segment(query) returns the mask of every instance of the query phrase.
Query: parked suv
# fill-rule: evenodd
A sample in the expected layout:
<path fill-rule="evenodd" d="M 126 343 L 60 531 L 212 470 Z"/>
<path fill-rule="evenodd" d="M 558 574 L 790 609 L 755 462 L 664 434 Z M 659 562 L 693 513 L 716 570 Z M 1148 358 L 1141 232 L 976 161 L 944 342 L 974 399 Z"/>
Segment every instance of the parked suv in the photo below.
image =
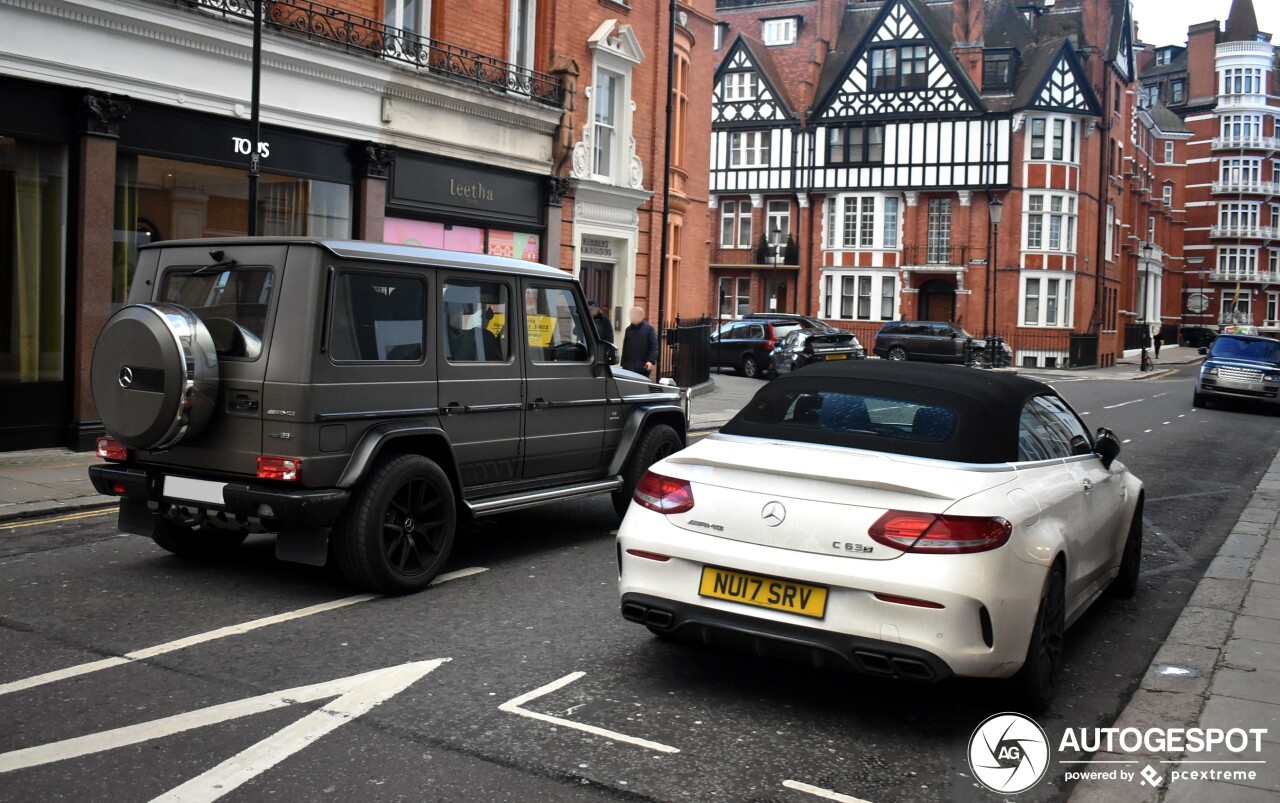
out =
<path fill-rule="evenodd" d="M 1254 400 L 1271 405 L 1280 404 L 1280 341 L 1267 337 L 1232 334 L 1222 334 L 1215 339 L 1210 347 L 1200 347 L 1199 352 L 1207 357 L 1200 369 L 1193 392 L 1193 406 L 1198 408 L 1207 407 L 1210 401 Z"/>
<path fill-rule="evenodd" d="M 710 336 L 710 366 L 718 369 L 728 367 L 749 378 L 764 377 L 772 364 L 770 354 L 777 344 L 791 332 L 803 328 L 801 322 L 793 318 L 762 317 L 745 317 L 724 323 Z"/>
<path fill-rule="evenodd" d="M 620 516 L 648 465 L 685 445 L 687 410 L 679 390 L 617 368 L 615 347 L 597 339 L 577 281 L 560 270 L 515 260 L 377 243 L 254 238 L 159 243 L 142 249 L 127 306 L 111 317 L 99 337 L 92 360 L 92 392 L 107 435 L 98 440 L 98 454 L 109 462 L 88 470 L 97 490 L 120 497 L 119 529 L 151 536 L 164 550 L 198 557 L 237 547 L 251 532 L 275 533 L 278 558 L 319 566 L 331 554 L 349 581 L 377 592 L 400 593 L 423 589 L 446 563 L 460 521 L 570 498 L 611 493 Z"/>
<path fill-rule="evenodd" d="M 932 321 L 894 321 L 885 323 L 876 336 L 873 351 L 879 357 L 895 361 L 914 360 L 964 364 L 966 343 L 972 339 L 972 348 L 980 352 L 985 348 L 985 340 L 975 339 L 961 327 L 952 323 Z M 1004 344 L 1005 358 L 1004 365 L 1012 364 L 1012 351 Z M 979 354 L 978 362 L 983 361 Z"/>

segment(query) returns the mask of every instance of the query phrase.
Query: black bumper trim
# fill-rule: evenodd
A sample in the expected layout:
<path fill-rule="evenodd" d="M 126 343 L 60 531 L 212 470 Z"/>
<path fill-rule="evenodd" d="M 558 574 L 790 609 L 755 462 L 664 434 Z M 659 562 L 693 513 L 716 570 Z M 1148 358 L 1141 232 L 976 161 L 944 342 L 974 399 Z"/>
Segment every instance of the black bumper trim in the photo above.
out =
<path fill-rule="evenodd" d="M 925 650 L 872 638 L 837 633 L 638 594 L 625 594 L 621 601 L 623 616 L 630 621 L 644 624 L 655 631 L 693 639 L 708 644 L 742 649 L 758 655 L 796 660 L 821 668 L 841 668 L 868 675 L 889 676 L 918 681 L 940 681 L 954 676 L 952 670 L 941 658 Z"/>
<path fill-rule="evenodd" d="M 162 473 L 120 465 L 106 464 L 89 466 L 89 476 L 96 490 L 100 493 L 138 501 L 184 506 L 189 508 L 228 512 L 233 515 L 268 519 L 272 521 L 308 525 L 333 526 L 348 504 L 351 492 L 343 489 L 283 489 L 269 486 L 231 482 L 224 487 L 224 505 L 169 500 L 162 497 L 160 492 Z M 259 515 L 259 507 L 264 504 L 270 506 L 273 515 L 267 517 Z M 124 487 L 123 494 L 113 489 L 117 482 Z"/>

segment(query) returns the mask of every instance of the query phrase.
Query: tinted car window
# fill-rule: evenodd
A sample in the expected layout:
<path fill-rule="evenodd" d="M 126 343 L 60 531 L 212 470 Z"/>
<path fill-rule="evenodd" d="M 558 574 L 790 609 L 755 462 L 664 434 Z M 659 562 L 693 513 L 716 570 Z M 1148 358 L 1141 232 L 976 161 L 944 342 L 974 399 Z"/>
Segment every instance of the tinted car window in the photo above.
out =
<path fill-rule="evenodd" d="M 509 313 L 509 289 L 505 283 L 490 281 L 469 281 L 451 280 L 444 285 L 445 320 L 443 324 L 446 358 L 451 362 L 505 362 L 509 355 L 509 333 L 506 324 Z"/>
<path fill-rule="evenodd" d="M 425 336 L 426 284 L 420 279 L 411 276 L 367 273 L 340 273 L 335 283 L 329 347 L 333 361 L 422 361 L 425 351 Z"/>
<path fill-rule="evenodd" d="M 800 323 L 776 323 L 772 325 L 775 338 L 782 338 L 791 333 L 801 329 Z"/>
<path fill-rule="evenodd" d="M 1036 396 L 1026 402 L 1020 416 L 1019 441 L 1019 460 L 1031 461 L 1066 458 L 1072 455 L 1072 440 L 1074 433 L 1046 402 L 1049 397 Z"/>
<path fill-rule="evenodd" d="M 947 440 L 955 430 L 956 414 L 946 407 L 872 395 L 833 391 L 796 391 L 772 396 L 765 404 L 753 406 L 746 417 L 751 423 L 778 424 L 796 428 L 796 440 L 805 441 L 804 429 L 831 433 L 857 433 L 879 436 L 885 439 L 919 441 L 937 443 Z"/>
<path fill-rule="evenodd" d="M 221 358 L 255 359 L 261 353 L 261 342 L 274 283 L 274 273 L 268 268 L 239 268 L 201 273 L 194 271 L 172 271 L 165 274 L 159 300 L 187 306 L 200 318 L 212 336 L 217 354 Z"/>
<path fill-rule="evenodd" d="M 950 337 L 954 330 L 949 325 L 945 324 L 934 323 L 929 325 L 929 333 L 935 336 Z"/>
<path fill-rule="evenodd" d="M 1210 352 L 1210 357 L 1242 359 L 1265 362 L 1280 363 L 1280 341 L 1234 337 L 1229 335 L 1221 335 L 1214 342 Z"/>
<path fill-rule="evenodd" d="M 761 340 L 765 338 L 763 325 L 755 324 L 739 328 L 744 330 L 737 337 L 753 340 Z"/>
<path fill-rule="evenodd" d="M 572 291 L 563 287 L 536 287 L 526 290 L 526 314 L 528 343 L 531 354 L 536 361 L 583 362 L 591 359 L 583 316 Z"/>

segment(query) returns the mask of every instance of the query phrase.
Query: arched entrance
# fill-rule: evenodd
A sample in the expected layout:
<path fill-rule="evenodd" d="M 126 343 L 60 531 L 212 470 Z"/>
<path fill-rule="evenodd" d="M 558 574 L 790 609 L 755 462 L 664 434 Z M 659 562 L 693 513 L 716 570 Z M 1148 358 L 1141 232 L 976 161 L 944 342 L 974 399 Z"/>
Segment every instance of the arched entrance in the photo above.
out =
<path fill-rule="evenodd" d="M 949 322 L 955 320 L 955 312 L 956 294 L 954 285 L 944 279 L 934 278 L 924 283 L 919 289 L 919 307 L 921 319 L 926 320 Z"/>

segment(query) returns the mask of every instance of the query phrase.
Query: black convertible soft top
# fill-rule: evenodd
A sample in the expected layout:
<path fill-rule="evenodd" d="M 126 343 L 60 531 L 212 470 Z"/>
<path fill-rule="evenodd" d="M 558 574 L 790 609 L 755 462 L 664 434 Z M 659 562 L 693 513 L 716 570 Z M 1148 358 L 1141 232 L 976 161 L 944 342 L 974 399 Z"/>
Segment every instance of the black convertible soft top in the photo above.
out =
<path fill-rule="evenodd" d="M 1039 395 L 1058 395 L 1052 387 L 1029 378 L 961 366 L 867 360 L 815 364 L 777 378 L 763 388 L 721 431 L 725 434 L 817 443 L 959 462 L 986 464 L 1014 462 L 1018 459 L 1019 418 L 1026 399 Z M 779 421 L 778 412 L 798 395 L 817 392 L 838 393 L 899 400 L 909 404 L 923 404 L 943 408 L 954 415 L 955 425 L 943 440 L 896 439 L 865 432 L 846 432 L 793 426 Z"/>

